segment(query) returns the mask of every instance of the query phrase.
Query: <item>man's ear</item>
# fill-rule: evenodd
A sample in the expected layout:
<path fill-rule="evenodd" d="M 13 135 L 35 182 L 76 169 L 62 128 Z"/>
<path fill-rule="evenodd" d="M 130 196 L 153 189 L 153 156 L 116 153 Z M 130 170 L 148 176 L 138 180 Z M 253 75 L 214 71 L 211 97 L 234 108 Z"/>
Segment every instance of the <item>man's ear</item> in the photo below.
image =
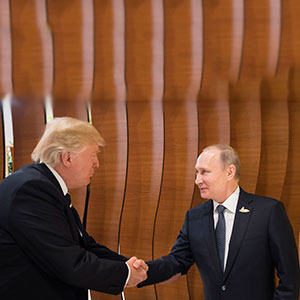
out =
<path fill-rule="evenodd" d="M 63 165 L 63 166 L 68 167 L 72 166 L 71 165 L 71 153 L 69 152 L 63 152 L 61 155 L 61 161 Z"/>
<path fill-rule="evenodd" d="M 231 164 L 227 167 L 227 178 L 230 180 L 234 178 L 236 173 L 236 169 L 235 165 Z"/>

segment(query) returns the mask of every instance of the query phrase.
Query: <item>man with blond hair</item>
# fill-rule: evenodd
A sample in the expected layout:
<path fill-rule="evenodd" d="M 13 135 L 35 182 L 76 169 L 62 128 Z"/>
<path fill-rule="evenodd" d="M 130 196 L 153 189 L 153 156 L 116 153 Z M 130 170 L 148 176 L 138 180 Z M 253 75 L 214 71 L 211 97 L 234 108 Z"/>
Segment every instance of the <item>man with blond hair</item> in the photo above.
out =
<path fill-rule="evenodd" d="M 148 268 L 144 262 L 134 257 L 128 259 L 97 243 L 84 229 L 77 212 L 71 202 L 68 190 L 88 185 L 95 170 L 99 165 L 98 157 L 99 147 L 104 146 L 104 140 L 96 129 L 90 123 L 66 117 L 55 119 L 47 124 L 45 132 L 33 152 L 32 157 L 35 162 L 22 168 L 2 181 L 0 185 L 0 300 L 28 299 L 33 300 L 86 300 L 88 296 L 88 289 L 114 294 L 120 293 L 125 286 L 134 286 L 146 278 L 146 272 Z"/>
<path fill-rule="evenodd" d="M 187 212 L 185 221 L 170 254 L 154 261 L 146 262 L 149 266 L 148 279 L 138 286 L 142 286 L 160 282 L 170 278 L 174 280 L 182 274 L 186 274 L 191 265 L 196 262 L 203 281 L 205 300 L 298 300 L 299 294 L 299 266 L 297 250 L 292 229 L 282 203 L 274 199 L 247 193 L 238 185 L 240 174 L 240 164 L 237 152 L 228 145 L 218 144 L 206 147 L 199 156 L 195 167 L 196 171 L 196 178 L 195 182 L 203 199 L 210 199 Z M 279 284 L 275 287 L 275 269 L 279 279 Z"/>

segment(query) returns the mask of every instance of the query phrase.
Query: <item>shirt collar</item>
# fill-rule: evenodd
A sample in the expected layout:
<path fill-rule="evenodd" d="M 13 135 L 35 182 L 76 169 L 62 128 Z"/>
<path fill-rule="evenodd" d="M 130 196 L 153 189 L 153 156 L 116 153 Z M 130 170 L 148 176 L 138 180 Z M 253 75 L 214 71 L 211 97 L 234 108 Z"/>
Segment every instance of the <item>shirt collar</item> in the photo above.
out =
<path fill-rule="evenodd" d="M 222 203 L 223 206 L 232 213 L 234 213 L 235 215 L 237 205 L 240 192 L 240 187 L 238 186 L 234 192 Z M 214 212 L 215 212 L 218 205 L 220 205 L 221 204 L 213 200 L 214 208 Z"/>
<path fill-rule="evenodd" d="M 55 177 L 59 183 L 61 188 L 64 195 L 64 196 L 68 193 L 68 189 L 63 179 L 56 170 L 47 164 L 45 162 L 45 164 L 49 169 Z"/>

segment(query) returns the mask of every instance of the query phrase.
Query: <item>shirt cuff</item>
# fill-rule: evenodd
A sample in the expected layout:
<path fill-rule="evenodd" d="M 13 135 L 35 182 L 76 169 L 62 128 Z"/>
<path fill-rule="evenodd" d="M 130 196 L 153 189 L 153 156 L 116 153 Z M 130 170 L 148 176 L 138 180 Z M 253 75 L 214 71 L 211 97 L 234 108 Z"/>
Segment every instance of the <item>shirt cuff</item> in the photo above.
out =
<path fill-rule="evenodd" d="M 130 277 L 131 271 L 129 265 L 128 266 L 127 262 L 125 262 L 127 266 L 128 270 L 128 275 L 125 283 L 124 288 L 126 287 Z"/>

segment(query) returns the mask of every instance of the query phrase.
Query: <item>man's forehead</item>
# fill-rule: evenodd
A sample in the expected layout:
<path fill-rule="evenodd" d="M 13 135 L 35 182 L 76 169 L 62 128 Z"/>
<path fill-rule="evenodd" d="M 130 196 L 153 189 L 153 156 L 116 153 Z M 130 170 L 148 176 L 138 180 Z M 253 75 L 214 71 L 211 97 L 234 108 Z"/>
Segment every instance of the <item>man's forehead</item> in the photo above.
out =
<path fill-rule="evenodd" d="M 214 161 L 218 159 L 219 159 L 219 157 L 220 151 L 217 149 L 209 149 L 204 151 L 198 156 L 196 164 L 196 167 L 198 167 L 203 164 L 209 163 L 210 161 Z"/>

